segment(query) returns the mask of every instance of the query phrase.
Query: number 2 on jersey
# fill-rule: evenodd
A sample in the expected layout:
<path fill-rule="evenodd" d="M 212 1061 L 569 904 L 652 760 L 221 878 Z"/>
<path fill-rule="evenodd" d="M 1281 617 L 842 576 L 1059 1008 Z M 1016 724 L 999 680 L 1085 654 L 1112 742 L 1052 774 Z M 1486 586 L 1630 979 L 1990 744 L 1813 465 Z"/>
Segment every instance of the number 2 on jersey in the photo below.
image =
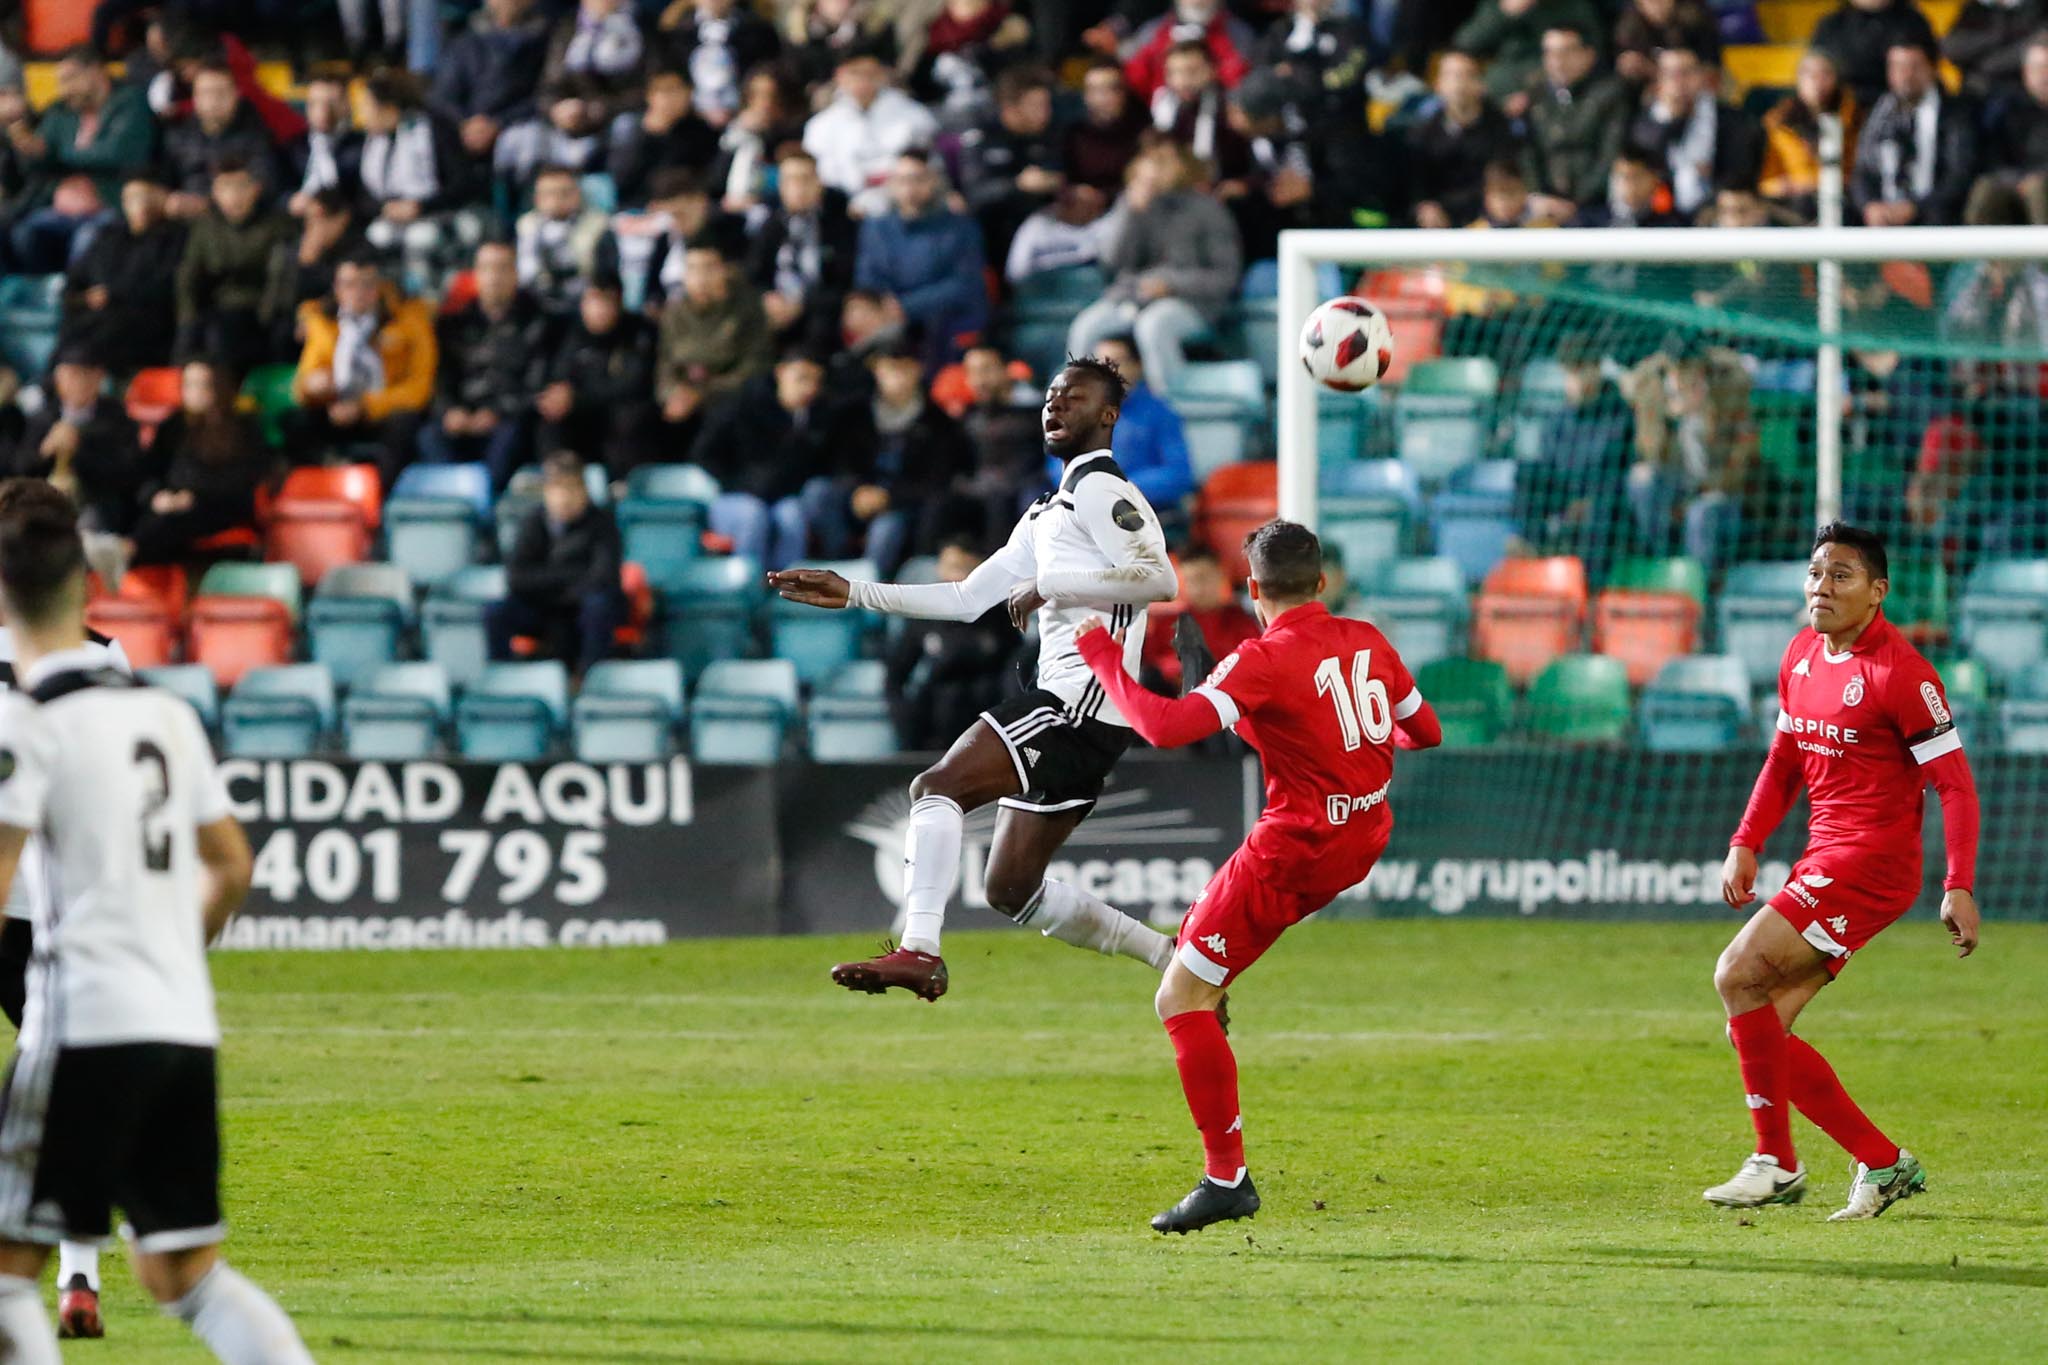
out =
<path fill-rule="evenodd" d="M 1333 699 L 1346 751 L 1356 751 L 1364 741 L 1377 745 L 1385 742 L 1392 733 L 1394 723 L 1389 695 L 1385 683 L 1370 676 L 1371 650 L 1363 650 L 1352 656 L 1350 683 L 1348 687 L 1338 657 L 1325 658 L 1317 667 L 1315 679 L 1319 696 L 1328 695 Z"/>
<path fill-rule="evenodd" d="M 157 744 L 145 739 L 137 742 L 133 755 L 133 764 L 145 770 L 144 778 L 145 796 L 141 813 L 142 848 L 144 865 L 150 872 L 166 872 L 171 869 L 172 837 L 164 813 L 170 798 L 167 756 Z M 154 770 L 153 781 L 149 773 L 150 768 Z"/>

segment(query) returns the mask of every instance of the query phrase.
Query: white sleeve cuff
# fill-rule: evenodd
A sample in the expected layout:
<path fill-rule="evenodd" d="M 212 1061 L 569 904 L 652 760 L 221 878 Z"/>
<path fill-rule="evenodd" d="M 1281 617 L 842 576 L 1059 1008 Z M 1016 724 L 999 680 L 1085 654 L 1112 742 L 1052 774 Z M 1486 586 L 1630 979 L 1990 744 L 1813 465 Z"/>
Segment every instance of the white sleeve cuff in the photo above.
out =
<path fill-rule="evenodd" d="M 1193 689 L 1193 695 L 1202 696 L 1212 704 L 1221 719 L 1224 728 L 1233 729 L 1241 719 L 1241 713 L 1231 697 L 1216 687 L 1205 684 Z"/>
<path fill-rule="evenodd" d="M 1425 704 L 1418 687 L 1411 689 L 1410 693 L 1397 704 L 1394 710 L 1394 718 L 1398 721 L 1404 721 L 1415 715 Z"/>

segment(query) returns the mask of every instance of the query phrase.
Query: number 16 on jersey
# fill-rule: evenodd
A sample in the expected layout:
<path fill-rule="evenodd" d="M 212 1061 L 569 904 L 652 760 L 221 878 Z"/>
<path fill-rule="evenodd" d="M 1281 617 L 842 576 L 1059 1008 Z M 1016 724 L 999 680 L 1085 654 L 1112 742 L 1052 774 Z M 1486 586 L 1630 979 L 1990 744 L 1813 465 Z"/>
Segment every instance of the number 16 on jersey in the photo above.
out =
<path fill-rule="evenodd" d="M 1371 650 L 1363 650 L 1353 654 L 1348 685 L 1338 656 L 1323 658 L 1315 673 L 1318 695 L 1330 697 L 1334 703 L 1346 751 L 1356 751 L 1364 743 L 1383 744 L 1391 737 L 1394 726 L 1391 700 L 1384 682 L 1370 676 Z"/>

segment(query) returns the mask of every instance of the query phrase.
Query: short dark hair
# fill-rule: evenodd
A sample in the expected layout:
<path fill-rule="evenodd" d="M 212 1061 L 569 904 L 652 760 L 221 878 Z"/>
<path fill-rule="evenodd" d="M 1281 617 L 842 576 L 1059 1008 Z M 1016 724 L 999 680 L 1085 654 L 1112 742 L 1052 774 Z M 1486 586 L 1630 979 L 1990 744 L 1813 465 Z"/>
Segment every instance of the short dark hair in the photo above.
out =
<path fill-rule="evenodd" d="M 1257 581 L 1263 595 L 1284 600 L 1308 599 L 1314 595 L 1323 572 L 1322 544 L 1313 532 L 1298 523 L 1275 518 L 1248 534 L 1244 544 L 1252 578 Z"/>
<path fill-rule="evenodd" d="M 368 97 L 377 103 L 395 107 L 403 111 L 415 108 L 420 102 L 419 82 L 407 71 L 385 69 L 372 73 L 365 82 L 364 89 Z"/>
<path fill-rule="evenodd" d="M 1044 67 L 1034 66 L 1010 66 L 999 73 L 994 84 L 994 94 L 999 104 L 1008 105 L 1039 89 L 1051 93 L 1056 84 L 1052 73 Z"/>
<path fill-rule="evenodd" d="M 207 57 L 199 62 L 191 74 L 191 78 L 194 82 L 201 75 L 214 75 L 226 77 L 231 83 L 235 80 L 233 69 L 226 60 L 224 55 L 214 54 Z M 239 97 L 240 92 L 238 87 L 236 92 Z"/>
<path fill-rule="evenodd" d="M 1660 160 L 1638 147 L 1625 147 L 1615 155 L 1615 164 L 1632 166 L 1645 170 L 1661 181 L 1666 174 L 1666 167 Z"/>
<path fill-rule="evenodd" d="M 1220 565 L 1221 560 L 1214 550 L 1203 544 L 1194 543 L 1181 550 L 1177 558 L 1179 564 L 1183 569 L 1190 564 L 1201 563 Z"/>
<path fill-rule="evenodd" d="M 1107 390 L 1112 405 L 1120 408 L 1129 396 L 1129 385 L 1120 369 L 1114 362 L 1096 356 L 1078 357 L 1070 356 L 1062 368 L 1062 372 L 1077 372 L 1090 375 L 1102 382 Z"/>
<path fill-rule="evenodd" d="M 583 485 L 585 481 L 585 463 L 581 456 L 569 450 L 558 450 L 545 457 L 540 465 L 543 481 L 559 480 Z"/>
<path fill-rule="evenodd" d="M 557 178 L 568 178 L 577 182 L 580 188 L 581 174 L 572 167 L 557 163 L 551 163 L 541 167 L 534 177 L 535 184 L 544 179 Z"/>
<path fill-rule="evenodd" d="M 330 215 L 353 212 L 354 202 L 352 197 L 338 186 L 329 186 L 316 191 L 310 198 L 310 203 L 315 206 L 324 214 Z"/>
<path fill-rule="evenodd" d="M 1824 545 L 1833 544 L 1853 548 L 1860 556 L 1873 580 L 1888 580 L 1888 557 L 1882 538 L 1874 532 L 1837 520 L 1819 527 L 1811 551 L 1817 553 Z"/>
<path fill-rule="evenodd" d="M 42 479 L 16 478 L 0 483 L 0 588 L 12 612 L 30 623 L 43 623 L 68 602 L 66 590 L 85 570 L 86 562 L 78 525 L 78 509 L 64 493 Z"/>
<path fill-rule="evenodd" d="M 1214 68 L 1216 64 L 1215 58 L 1204 43 L 1196 38 L 1175 42 L 1169 47 L 1165 55 L 1168 59 L 1176 55 L 1197 55 Z"/>
<path fill-rule="evenodd" d="M 1928 41 L 1917 38 L 1906 38 L 1902 37 L 1887 44 L 1887 58 L 1890 51 L 1903 48 L 1918 52 L 1927 58 L 1931 64 L 1938 64 L 1940 59 L 1938 48 Z"/>
<path fill-rule="evenodd" d="M 658 202 L 673 198 L 703 193 L 704 187 L 699 176 L 687 167 L 670 166 L 656 172 L 649 178 L 649 202 Z"/>
<path fill-rule="evenodd" d="M 230 153 L 216 158 L 210 166 L 210 176 L 215 179 L 224 176 L 238 174 L 254 174 L 249 159 L 242 154 Z"/>

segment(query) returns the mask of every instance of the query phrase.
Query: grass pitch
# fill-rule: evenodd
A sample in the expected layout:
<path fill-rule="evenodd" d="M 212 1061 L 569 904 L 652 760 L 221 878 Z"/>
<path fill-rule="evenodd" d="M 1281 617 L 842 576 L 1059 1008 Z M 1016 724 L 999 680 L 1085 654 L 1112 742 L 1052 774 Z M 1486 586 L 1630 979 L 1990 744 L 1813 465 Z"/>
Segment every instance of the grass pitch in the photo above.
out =
<path fill-rule="evenodd" d="M 1011 932 L 949 935 L 954 994 L 935 1006 L 832 989 L 825 967 L 871 946 L 843 939 L 724 942 L 616 952 L 220 957 L 233 1259 L 287 1304 L 322 1362 L 994 1360 L 2028 1360 L 2048 1359 L 2048 926 L 1990 925 L 1979 956 L 1958 964 L 1931 921 L 1890 931 L 1810 1011 L 1805 1029 L 1885 1127 L 1924 1158 L 1932 1188 L 1872 1224 L 1826 1225 L 1847 1190 L 1847 1159 L 1801 1120 L 1795 1131 L 1815 1178 L 1806 1206 L 1735 1215 L 1698 1199 L 1748 1152 L 1749 1128 L 1708 978 L 1726 926 L 1455 922 L 1342 923 L 1298 929 L 1233 994 L 1250 1152 L 1265 1206 L 1257 1221 L 1164 1240 L 1145 1227 L 1196 1175 L 1199 1155 L 1142 969 Z M 69 1345 L 70 1362 L 200 1362 L 209 1358 L 112 1268 L 105 1296 L 111 1341 Z"/>

